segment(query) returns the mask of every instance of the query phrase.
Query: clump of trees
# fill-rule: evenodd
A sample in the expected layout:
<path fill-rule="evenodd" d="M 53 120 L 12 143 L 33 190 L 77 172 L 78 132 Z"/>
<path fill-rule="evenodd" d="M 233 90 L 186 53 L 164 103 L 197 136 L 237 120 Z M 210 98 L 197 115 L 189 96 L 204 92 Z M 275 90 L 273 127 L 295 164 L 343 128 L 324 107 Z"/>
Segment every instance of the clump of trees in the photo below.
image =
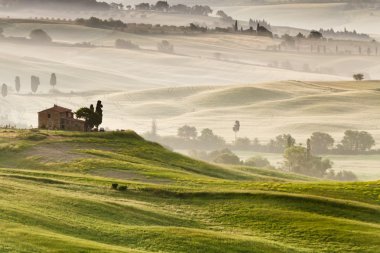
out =
<path fill-rule="evenodd" d="M 115 48 L 124 49 L 139 49 L 139 46 L 138 45 L 133 43 L 130 41 L 121 39 L 117 39 L 115 42 Z"/>
<path fill-rule="evenodd" d="M 212 130 L 208 128 L 204 129 L 199 133 L 197 129 L 193 126 L 185 125 L 177 129 L 177 136 L 160 136 L 157 134 L 156 121 L 153 121 L 152 126 L 152 131 L 143 135 L 147 138 L 154 141 L 157 141 L 166 145 L 180 149 L 204 149 L 209 150 L 218 149 L 222 149 L 226 147 L 226 143 L 224 139 L 220 136 L 215 134 Z M 154 129 L 155 134 L 152 133 Z"/>
<path fill-rule="evenodd" d="M 314 154 L 323 154 L 328 153 L 328 152 L 334 145 L 335 140 L 334 140 L 332 136 L 326 133 L 318 132 L 314 132 L 310 138 L 310 143 Z"/>
<path fill-rule="evenodd" d="M 285 162 L 284 165 L 287 170 L 291 172 L 297 173 L 320 178 L 324 177 L 329 169 L 332 167 L 332 162 L 328 159 L 324 159 L 320 157 L 314 156 L 311 153 L 310 145 L 306 148 L 302 146 L 298 146 L 292 145 L 287 148 L 284 153 Z"/>
<path fill-rule="evenodd" d="M 139 11 L 150 11 L 169 12 L 182 14 L 193 15 L 198 15 L 207 16 L 212 13 L 213 10 L 208 6 L 206 5 L 200 5 L 190 6 L 192 7 L 182 4 L 178 4 L 170 6 L 167 1 L 157 1 L 156 4 L 142 3 L 135 5 L 135 9 Z"/>
<path fill-rule="evenodd" d="M 75 21 L 77 24 L 95 28 L 115 29 L 127 28 L 127 24 L 120 20 L 108 19 L 103 20 L 95 17 L 90 17 L 92 18 L 86 19 L 80 18 Z"/>
<path fill-rule="evenodd" d="M 268 30 L 271 30 L 271 26 L 270 23 L 263 19 L 264 20 L 256 20 L 250 19 L 249 22 L 249 27 L 255 27 L 260 26 L 264 27 Z"/>
<path fill-rule="evenodd" d="M 353 75 L 353 79 L 356 81 L 360 81 L 364 80 L 364 74 L 360 73 L 355 74 Z"/>
<path fill-rule="evenodd" d="M 306 144 L 306 148 L 300 145 L 292 145 L 287 148 L 284 153 L 285 162 L 284 163 L 284 168 L 291 172 L 302 174 L 314 177 L 322 178 L 326 178 L 334 180 L 343 181 L 357 181 L 357 176 L 353 172 L 349 171 L 340 171 L 336 173 L 335 171 L 331 169 L 333 164 L 329 159 L 320 157 L 313 155 L 313 142 L 315 145 L 315 140 L 308 139 Z M 313 136 L 318 136 L 316 148 L 323 146 L 323 149 L 332 145 L 332 137 L 327 135 L 318 133 L 314 133 Z"/>
<path fill-rule="evenodd" d="M 360 131 L 349 130 L 345 131 L 344 136 L 341 142 L 342 143 L 337 146 L 338 149 L 348 153 L 360 153 L 368 151 L 376 144 L 374 139 L 372 135 L 365 131 Z"/>
<path fill-rule="evenodd" d="M 77 110 L 75 114 L 76 114 L 76 117 L 80 119 L 84 119 L 86 123 L 86 126 L 91 130 L 95 127 L 97 132 L 99 128 L 99 127 L 102 123 L 103 119 L 103 107 L 102 102 L 98 99 L 95 109 L 92 103 L 89 107 L 83 107 Z"/>

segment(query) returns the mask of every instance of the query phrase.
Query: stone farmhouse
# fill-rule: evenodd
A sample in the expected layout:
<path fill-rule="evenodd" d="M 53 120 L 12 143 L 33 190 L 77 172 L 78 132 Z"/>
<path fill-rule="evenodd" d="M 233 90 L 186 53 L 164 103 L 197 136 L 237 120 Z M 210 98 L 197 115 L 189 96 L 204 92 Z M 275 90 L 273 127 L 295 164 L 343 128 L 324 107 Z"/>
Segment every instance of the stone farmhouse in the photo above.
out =
<path fill-rule="evenodd" d="M 71 109 L 66 108 L 56 105 L 52 106 L 54 107 L 38 112 L 38 128 L 41 129 L 57 130 L 78 131 L 87 131 L 87 127 L 85 121 L 74 118 L 74 114 Z"/>

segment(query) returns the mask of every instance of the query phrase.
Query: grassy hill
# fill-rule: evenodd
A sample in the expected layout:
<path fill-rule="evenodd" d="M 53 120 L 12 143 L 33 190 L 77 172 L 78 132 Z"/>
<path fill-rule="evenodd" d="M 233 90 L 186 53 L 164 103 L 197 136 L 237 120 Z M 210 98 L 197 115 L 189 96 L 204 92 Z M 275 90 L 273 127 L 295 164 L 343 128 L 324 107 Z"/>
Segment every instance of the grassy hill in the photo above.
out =
<path fill-rule="evenodd" d="M 42 132 L 1 130 L 0 138 L 0 252 L 7 252 L 378 252 L 380 237 L 380 182 L 341 183 L 317 181 L 311 178 L 275 171 L 243 167 L 224 167 L 193 160 L 165 149 L 157 144 L 146 141 L 133 132 L 93 133 Z M 113 182 L 129 188 L 125 191 L 110 189 Z"/>

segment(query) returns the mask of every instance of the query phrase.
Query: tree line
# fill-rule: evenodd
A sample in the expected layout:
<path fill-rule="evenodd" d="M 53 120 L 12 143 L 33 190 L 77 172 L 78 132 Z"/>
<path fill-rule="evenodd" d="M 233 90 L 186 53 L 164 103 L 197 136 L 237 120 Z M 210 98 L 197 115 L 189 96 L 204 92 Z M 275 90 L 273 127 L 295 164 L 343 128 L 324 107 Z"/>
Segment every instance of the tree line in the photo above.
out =
<path fill-rule="evenodd" d="M 214 133 L 212 129 L 206 128 L 199 132 L 197 128 L 193 126 L 185 125 L 177 129 L 177 136 L 158 136 L 156 123 L 153 124 L 152 131 L 145 134 L 146 138 L 159 142 L 177 149 L 205 149 L 207 150 L 229 148 L 236 150 L 270 153 L 283 153 L 289 145 L 294 145 L 298 142 L 291 134 L 280 134 L 273 138 L 268 142 L 264 143 L 257 138 L 251 139 L 247 137 L 237 137 L 240 130 L 240 121 L 236 121 L 231 128 L 235 135 L 235 139 L 232 143 L 228 144 L 224 138 Z M 318 155 L 325 154 L 340 154 L 344 155 L 363 154 L 380 153 L 380 150 L 373 150 L 376 143 L 372 135 L 366 131 L 346 130 L 341 141 L 336 141 L 330 134 L 322 132 L 314 132 L 309 138 L 312 154 Z"/>
<path fill-rule="evenodd" d="M 144 3 L 142 3 L 135 5 L 135 10 L 142 11 L 150 11 L 169 12 L 183 14 L 198 15 L 207 16 L 213 12 L 213 11 L 209 6 L 205 5 L 200 5 L 188 6 L 184 4 L 168 5 L 170 4 L 166 1 L 158 1 L 154 4 Z"/>
<path fill-rule="evenodd" d="M 313 154 L 311 140 L 308 139 L 305 146 L 301 144 L 296 144 L 294 139 L 289 134 L 286 139 L 285 148 L 283 152 L 284 160 L 282 164 L 278 169 L 280 170 L 308 176 L 326 179 L 342 181 L 356 181 L 357 177 L 353 172 L 344 170 L 336 172 L 336 171 L 332 169 L 333 164 L 331 160 L 317 156 L 318 155 Z M 188 153 L 191 157 L 209 162 L 233 165 L 251 166 L 257 168 L 276 169 L 266 158 L 259 155 L 254 156 L 244 161 L 239 158 L 234 152 L 227 148 L 208 152 L 204 151 L 192 150 Z"/>
<path fill-rule="evenodd" d="M 346 130 L 343 137 L 340 142 L 336 142 L 334 138 L 330 134 L 321 132 L 314 132 L 309 138 L 311 147 L 313 154 L 362 154 L 379 152 L 379 150 L 372 150 L 376 143 L 372 135 L 366 131 Z M 269 141 L 268 143 L 262 144 L 258 138 L 251 140 L 248 138 L 239 138 L 234 142 L 232 147 L 238 150 L 249 150 L 261 152 L 282 153 L 286 148 L 289 141 L 296 144 L 296 140 L 289 134 L 283 134 L 277 136 Z"/>
<path fill-rule="evenodd" d="M 38 76 L 32 75 L 30 78 L 30 88 L 33 93 L 36 93 L 41 83 L 40 79 Z M 14 87 L 17 93 L 19 93 L 21 90 L 22 85 L 20 76 L 16 76 L 15 79 L 14 83 Z M 57 77 L 55 73 L 52 73 L 50 76 L 50 80 L 49 82 L 50 86 L 54 89 L 56 87 L 57 83 Z M 3 83 L 1 87 L 1 91 L 2 97 L 7 97 L 8 95 L 8 91 L 9 89 L 7 84 Z"/>

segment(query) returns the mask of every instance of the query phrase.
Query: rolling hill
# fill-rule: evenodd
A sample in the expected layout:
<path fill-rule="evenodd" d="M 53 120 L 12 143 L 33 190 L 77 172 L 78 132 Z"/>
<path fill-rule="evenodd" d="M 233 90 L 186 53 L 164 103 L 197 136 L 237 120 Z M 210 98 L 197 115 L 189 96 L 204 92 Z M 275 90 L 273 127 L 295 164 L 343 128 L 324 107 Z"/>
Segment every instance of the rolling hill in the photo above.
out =
<path fill-rule="evenodd" d="M 345 183 L 323 182 L 293 174 L 254 168 L 224 167 L 203 163 L 169 151 L 154 143 L 147 142 L 133 132 L 121 132 L 97 134 L 1 130 L 0 177 L 0 248 L 2 252 L 199 252 L 304 252 L 378 252 L 380 225 L 380 182 Z M 112 182 L 129 188 L 125 191 L 111 189 Z"/>

